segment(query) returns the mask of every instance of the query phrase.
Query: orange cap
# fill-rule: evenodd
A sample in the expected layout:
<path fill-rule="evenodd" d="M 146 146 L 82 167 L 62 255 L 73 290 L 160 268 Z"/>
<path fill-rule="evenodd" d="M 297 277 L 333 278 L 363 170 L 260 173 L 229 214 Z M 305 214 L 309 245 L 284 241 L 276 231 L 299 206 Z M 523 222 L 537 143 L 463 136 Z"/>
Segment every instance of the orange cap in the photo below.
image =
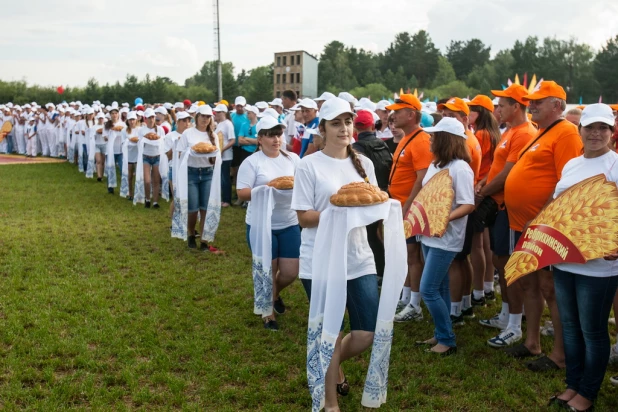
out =
<path fill-rule="evenodd" d="M 384 108 L 387 110 L 398 110 L 407 108 L 416 110 L 421 112 L 422 106 L 420 100 L 412 94 L 401 94 L 398 99 L 396 99 L 394 104 L 389 105 Z"/>
<path fill-rule="evenodd" d="M 528 106 L 528 102 L 523 99 L 528 93 L 527 89 L 523 85 L 511 84 L 507 89 L 501 90 L 491 90 L 492 94 L 497 97 L 506 97 L 511 98 L 515 100 L 519 103 Z"/>
<path fill-rule="evenodd" d="M 618 111 L 618 104 L 611 104 L 613 105 L 609 105 L 612 110 Z"/>
<path fill-rule="evenodd" d="M 493 113 L 494 109 L 494 106 L 492 101 L 488 96 L 482 95 L 476 95 L 472 100 L 467 103 L 468 106 L 480 106 L 488 110 Z"/>
<path fill-rule="evenodd" d="M 524 100 L 538 100 L 543 99 L 549 97 L 553 97 L 561 99 L 566 101 L 566 93 L 563 88 L 553 81 L 546 81 L 544 80 L 538 85 L 536 91 L 523 97 Z"/>
<path fill-rule="evenodd" d="M 469 115 L 469 108 L 465 101 L 456 97 L 452 97 L 454 98 L 449 99 L 446 103 L 438 105 L 438 110 L 442 110 L 445 108 L 457 112 L 463 112 L 467 115 Z"/>
<path fill-rule="evenodd" d="M 587 106 L 584 105 L 583 105 L 576 106 L 577 109 L 582 110 Z"/>

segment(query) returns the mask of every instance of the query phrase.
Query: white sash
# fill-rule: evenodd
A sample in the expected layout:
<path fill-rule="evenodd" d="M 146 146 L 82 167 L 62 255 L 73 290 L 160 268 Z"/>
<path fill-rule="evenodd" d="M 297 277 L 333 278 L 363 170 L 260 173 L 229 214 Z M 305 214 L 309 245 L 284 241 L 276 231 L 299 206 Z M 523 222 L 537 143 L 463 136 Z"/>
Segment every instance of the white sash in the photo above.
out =
<path fill-rule="evenodd" d="M 326 372 L 330 363 L 345 312 L 347 288 L 347 262 L 348 234 L 354 228 L 366 226 L 380 219 L 384 219 L 385 274 L 382 287 L 372 353 L 362 399 L 363 407 L 378 407 L 386 401 L 389 361 L 393 330 L 393 321 L 399 294 L 407 273 L 407 256 L 400 203 L 394 199 L 382 204 L 363 207 L 336 207 L 332 205 L 320 214 L 320 220 L 316 236 L 312 260 L 312 285 L 307 342 L 307 375 L 312 401 L 312 409 L 317 412 L 323 408 L 325 396 L 324 388 Z"/>
<path fill-rule="evenodd" d="M 74 140 L 73 133 L 69 131 L 68 142 L 68 151 L 67 155 L 69 163 L 74 163 Z"/>
<path fill-rule="evenodd" d="M 160 151 L 159 156 L 160 156 L 159 165 L 159 172 L 161 179 L 161 196 L 164 200 L 169 201 L 169 178 L 168 174 L 169 170 L 169 160 L 166 153 L 165 148 L 164 142 L 161 142 L 159 146 Z"/>
<path fill-rule="evenodd" d="M 84 156 L 83 149 L 83 144 L 80 143 L 80 139 L 78 134 L 77 138 L 78 150 L 78 171 L 83 173 L 84 171 L 85 173 L 83 166 L 83 154 Z"/>
<path fill-rule="evenodd" d="M 129 193 L 129 182 L 128 161 L 128 146 L 131 145 L 135 146 L 135 143 L 130 142 L 128 137 L 122 144 L 122 149 L 123 159 L 121 180 L 120 197 L 126 198 Z"/>
<path fill-rule="evenodd" d="M 95 151 L 96 146 L 95 141 L 95 131 L 89 131 L 93 129 L 89 129 L 86 138 L 88 146 L 88 161 L 86 173 L 86 178 L 93 178 L 94 171 L 95 165 Z"/>
<path fill-rule="evenodd" d="M 114 151 L 114 145 L 116 138 L 120 137 L 120 134 L 110 128 L 109 132 L 106 150 L 106 162 L 105 169 L 107 173 L 108 183 L 108 187 L 114 188 L 117 187 L 117 181 Z"/>
<path fill-rule="evenodd" d="M 136 168 L 135 189 L 133 204 L 135 205 L 138 203 L 143 203 L 147 200 L 150 201 L 150 199 L 145 199 L 144 175 L 143 164 L 143 160 L 144 144 L 147 144 L 155 146 L 159 146 L 160 152 L 163 145 L 163 139 L 154 140 L 150 140 L 142 137 L 138 143 L 138 156 Z M 152 195 L 152 189 L 151 191 L 151 197 Z"/>
<path fill-rule="evenodd" d="M 175 238 L 186 239 L 186 225 L 185 228 L 185 237 L 183 238 L 183 222 L 187 222 L 187 216 L 181 216 L 182 209 L 180 204 L 178 180 L 178 171 L 180 166 L 179 153 L 176 148 L 177 146 L 177 141 L 173 143 L 172 156 L 172 177 L 174 201 L 174 210 L 172 218 L 172 223 L 171 236 Z M 183 210 L 187 211 L 187 204 Z M 185 201 L 187 201 L 187 197 L 185 194 Z"/>

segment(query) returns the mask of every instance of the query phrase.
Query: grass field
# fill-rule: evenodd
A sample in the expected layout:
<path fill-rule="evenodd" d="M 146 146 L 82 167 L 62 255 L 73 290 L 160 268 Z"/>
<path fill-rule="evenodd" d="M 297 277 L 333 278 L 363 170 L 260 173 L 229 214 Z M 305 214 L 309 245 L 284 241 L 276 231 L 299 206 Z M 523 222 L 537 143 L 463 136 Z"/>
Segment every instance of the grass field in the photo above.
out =
<path fill-rule="evenodd" d="M 106 185 L 84 177 L 70 164 L 0 166 L 0 409 L 48 411 L 66 409 L 119 410 L 305 411 L 311 407 L 305 375 L 307 299 L 298 281 L 282 295 L 291 310 L 279 318 L 279 333 L 264 331 L 259 318 L 252 314 L 251 260 L 245 242 L 244 209 L 225 209 L 215 244 L 228 252 L 225 258 L 188 250 L 182 241 L 170 239 L 167 210 L 148 210 L 106 193 Z M 381 411 L 515 411 L 544 409 L 549 397 L 563 389 L 564 372 L 537 374 L 527 371 L 524 364 L 486 346 L 485 341 L 495 333 L 471 322 L 456 330 L 459 348 L 458 355 L 439 360 L 413 346 L 414 341 L 432 336 L 432 326 L 426 311 L 424 323 L 396 325 L 391 361 L 388 401 Z M 342 411 L 361 411 L 360 399 L 369 357 L 369 353 L 344 365 L 352 389 L 349 397 L 340 399 Z M 605 379 L 597 406 L 600 411 L 618 410 L 618 390 Z M 492 316 L 499 306 L 484 309 L 483 316 Z M 548 351 L 551 340 L 544 338 L 543 345 Z M 618 370 L 611 365 L 608 375 Z"/>

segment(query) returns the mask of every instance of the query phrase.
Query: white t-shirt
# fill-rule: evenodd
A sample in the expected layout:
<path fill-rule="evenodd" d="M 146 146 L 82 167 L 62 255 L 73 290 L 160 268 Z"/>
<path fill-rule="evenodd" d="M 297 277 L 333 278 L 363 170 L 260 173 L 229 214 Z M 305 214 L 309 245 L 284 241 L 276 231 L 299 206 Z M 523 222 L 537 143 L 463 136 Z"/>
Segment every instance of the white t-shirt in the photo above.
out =
<path fill-rule="evenodd" d="M 84 119 L 80 119 L 76 124 L 74 128 L 74 133 L 77 133 L 78 137 L 77 142 L 77 144 L 85 144 L 85 136 L 86 124 Z M 84 132 L 84 134 L 81 133 Z"/>
<path fill-rule="evenodd" d="M 296 170 L 291 209 L 301 211 L 313 210 L 321 212 L 330 206 L 330 197 L 346 184 L 363 181 L 350 159 L 336 159 L 328 156 L 320 151 L 304 158 L 300 162 Z M 349 234 L 348 239 L 347 268 L 347 280 L 354 279 L 364 275 L 377 273 L 372 251 L 368 245 L 366 227 L 354 228 Z M 299 275 L 301 279 L 312 279 L 312 261 L 314 244 L 317 231 L 317 227 L 303 229 L 301 233 L 300 264 L 300 270 Z M 377 185 L 373 163 L 367 157 L 359 156 L 363 167 L 372 184 Z"/>
<path fill-rule="evenodd" d="M 570 187 L 590 177 L 601 174 L 605 174 L 607 180 L 618 184 L 618 153 L 611 151 L 599 157 L 593 158 L 584 158 L 583 155 L 572 159 L 565 165 L 562 172 L 562 176 L 555 189 L 554 198 Z M 618 261 L 608 261 L 602 258 L 590 260 L 584 264 L 579 264 L 567 263 L 553 265 L 564 271 L 594 277 L 609 277 L 618 275 Z"/>
<path fill-rule="evenodd" d="M 160 140 L 164 139 L 165 135 L 163 128 L 159 126 L 155 126 L 155 128 L 148 128 L 147 126 L 143 126 L 138 129 L 137 134 L 140 140 L 143 140 L 145 135 L 149 133 L 154 132 L 158 134 Z M 143 155 L 147 156 L 151 156 L 151 157 L 160 155 L 160 150 L 159 146 L 146 143 L 144 142 Z M 160 144 L 164 144 L 162 141 Z"/>
<path fill-rule="evenodd" d="M 229 120 L 226 120 L 218 124 L 215 130 L 215 135 L 219 138 L 219 142 L 221 149 L 227 145 L 231 141 L 235 141 L 235 136 L 233 123 Z M 230 148 L 222 153 L 222 161 L 233 160 L 233 151 L 231 146 Z"/>
<path fill-rule="evenodd" d="M 174 145 L 178 140 L 180 138 L 181 134 L 176 131 L 172 131 L 167 134 L 166 135 L 164 141 L 164 150 L 166 153 L 171 150 L 173 149 Z"/>
<path fill-rule="evenodd" d="M 177 143 L 177 152 L 183 152 L 198 143 L 205 142 L 212 143 L 207 132 L 200 132 L 197 128 L 193 127 L 186 130 L 181 136 Z M 188 162 L 188 167 L 200 168 L 211 167 L 215 166 L 209 162 L 210 158 L 200 157 L 189 155 Z M 215 136 L 215 145 L 217 140 Z"/>
<path fill-rule="evenodd" d="M 130 141 L 127 144 L 127 149 L 128 163 L 137 163 L 138 155 L 138 144 Z M 128 128 L 124 128 L 122 132 L 122 141 L 123 143 L 130 138 L 135 137 L 139 137 L 138 132 L 140 128 L 133 128 L 129 134 Z"/>
<path fill-rule="evenodd" d="M 474 205 L 474 174 L 468 163 L 462 160 L 453 160 L 443 168 L 438 168 L 432 163 L 427 170 L 426 174 L 422 182 L 423 186 L 436 174 L 442 170 L 448 169 L 453 182 L 454 196 L 451 211 L 462 205 Z M 453 252 L 462 252 L 465 239 L 466 226 L 468 215 L 459 219 L 449 222 L 445 233 L 441 238 L 435 237 L 420 236 L 421 242 L 425 245 L 431 247 Z"/>
<path fill-rule="evenodd" d="M 276 178 L 284 176 L 294 176 L 296 168 L 301 159 L 294 153 L 287 153 L 289 158 L 281 154 L 276 158 L 269 158 L 261 150 L 253 154 L 244 160 L 239 169 L 237 179 L 236 188 L 239 189 L 253 188 L 264 185 Z M 286 205 L 277 204 L 272 212 L 271 225 L 272 230 L 280 230 L 298 224 L 298 220 L 296 212 Z M 246 224 L 251 224 L 251 201 L 246 212 Z"/>
<path fill-rule="evenodd" d="M 376 136 L 381 139 L 384 140 L 394 137 L 393 136 L 392 132 L 389 127 L 387 127 L 382 131 L 376 130 Z"/>
<path fill-rule="evenodd" d="M 106 144 L 105 139 L 104 141 L 103 133 L 97 133 L 95 132 L 99 129 L 104 129 L 104 124 L 100 125 L 95 124 L 89 128 L 88 133 L 90 134 L 90 138 L 94 138 L 95 144 L 98 145 L 102 145 Z"/>

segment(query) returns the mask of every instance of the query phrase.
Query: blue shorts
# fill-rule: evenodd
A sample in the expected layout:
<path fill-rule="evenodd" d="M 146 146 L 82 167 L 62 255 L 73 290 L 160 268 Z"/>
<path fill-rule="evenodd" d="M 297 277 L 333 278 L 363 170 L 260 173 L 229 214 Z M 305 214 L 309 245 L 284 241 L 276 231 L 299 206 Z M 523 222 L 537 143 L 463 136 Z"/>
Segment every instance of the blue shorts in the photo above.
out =
<path fill-rule="evenodd" d="M 199 168 L 188 167 L 188 212 L 193 213 L 199 210 L 207 211 L 210 190 L 213 174 L 213 167 Z"/>
<path fill-rule="evenodd" d="M 374 273 L 369 275 L 364 275 L 358 278 L 347 281 L 346 306 L 349 318 L 350 326 L 350 330 L 354 331 L 358 330 L 371 332 L 375 332 L 379 302 L 379 297 L 377 276 Z M 309 279 L 300 279 L 310 302 L 311 298 L 311 285 L 312 281 Z M 342 322 L 341 330 L 343 331 L 344 327 L 344 322 Z"/>
<path fill-rule="evenodd" d="M 143 155 L 143 165 L 148 164 L 152 167 L 157 166 L 159 165 L 160 157 L 159 155 L 155 156 L 151 156 Z"/>
<path fill-rule="evenodd" d="M 489 228 L 490 240 L 490 246 L 493 253 L 498 256 L 510 256 L 510 231 L 507 210 L 498 210 L 494 224 L 494 225 Z"/>
<path fill-rule="evenodd" d="M 106 154 L 106 144 L 96 144 L 96 148 L 95 153 Z"/>
<path fill-rule="evenodd" d="M 172 178 L 173 176 L 173 172 L 172 167 L 173 166 L 169 165 L 168 174 L 168 179 L 171 184 L 173 182 Z"/>
<path fill-rule="evenodd" d="M 283 258 L 299 259 L 301 240 L 300 229 L 300 225 L 294 225 L 292 226 L 278 230 L 272 230 L 272 235 L 271 240 L 272 246 L 271 250 L 272 254 L 272 259 Z M 250 237 L 250 225 L 246 225 L 246 240 L 250 250 L 251 250 Z"/>

